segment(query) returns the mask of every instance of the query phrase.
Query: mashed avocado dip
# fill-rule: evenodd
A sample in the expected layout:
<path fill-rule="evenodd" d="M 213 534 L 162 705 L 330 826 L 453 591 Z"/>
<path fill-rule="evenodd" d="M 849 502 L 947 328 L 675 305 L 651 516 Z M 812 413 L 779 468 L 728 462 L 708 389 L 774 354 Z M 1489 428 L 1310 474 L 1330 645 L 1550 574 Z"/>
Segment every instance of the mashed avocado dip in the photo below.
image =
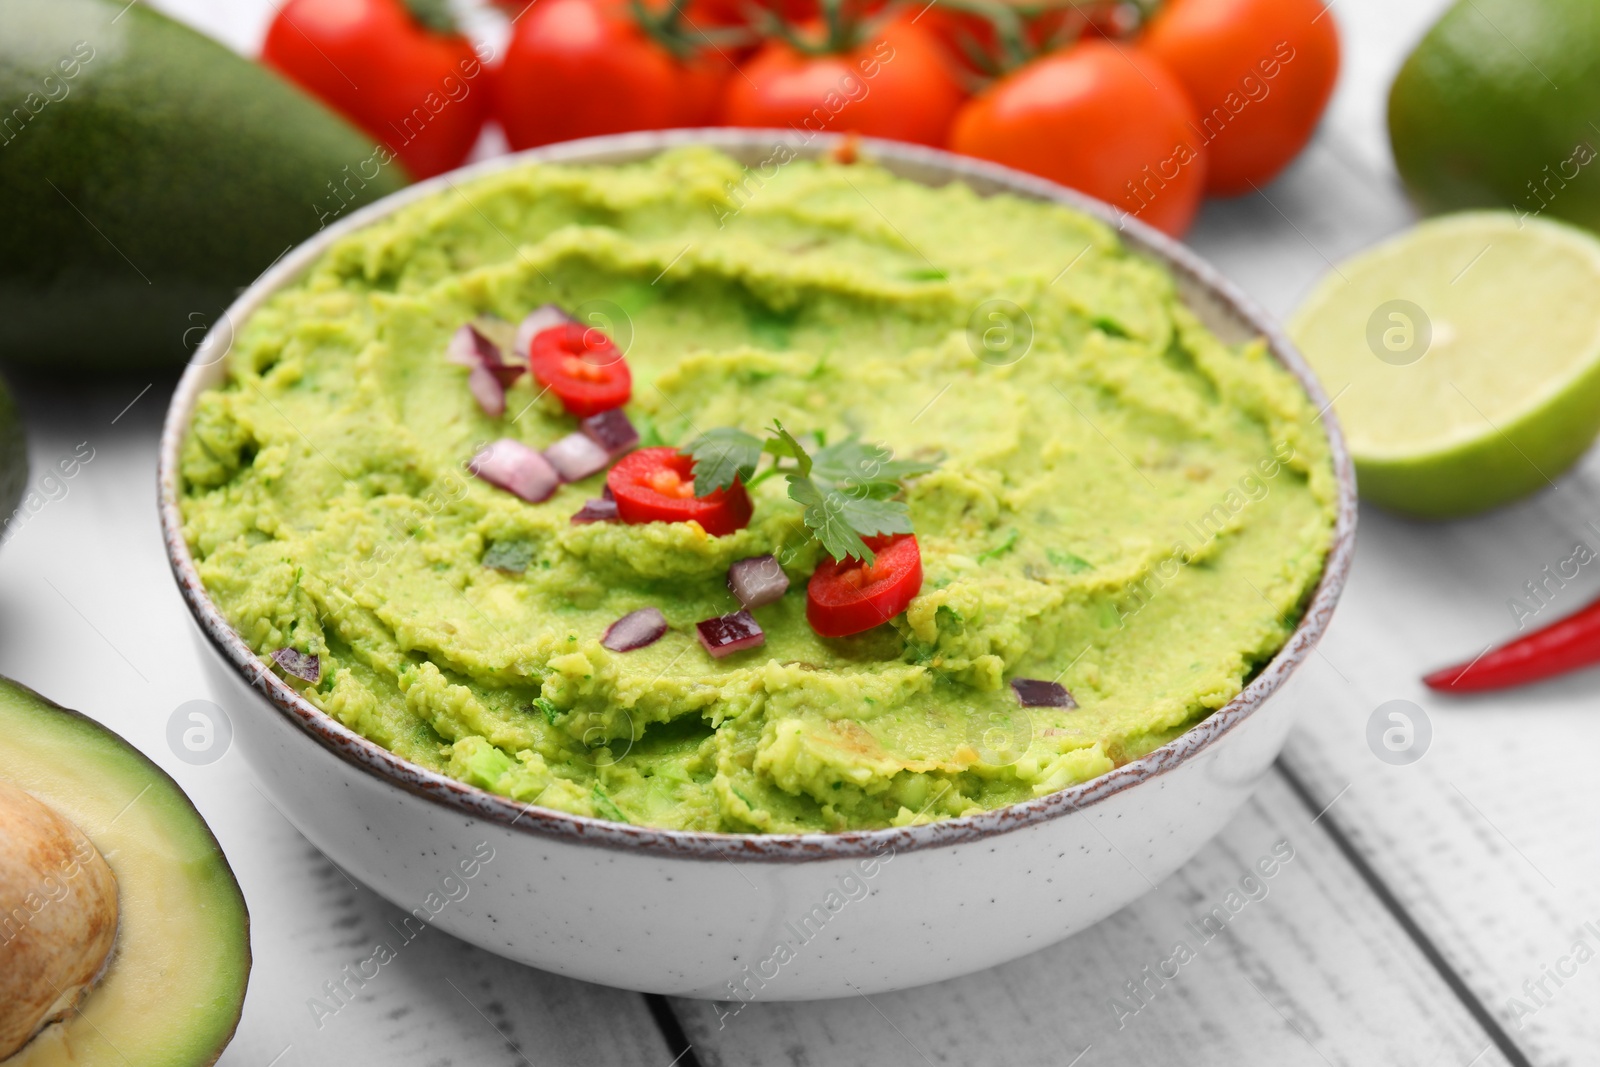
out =
<path fill-rule="evenodd" d="M 226 385 L 201 398 L 182 456 L 184 530 L 210 596 L 264 661 L 284 647 L 320 657 L 316 683 L 289 677 L 318 708 L 410 761 L 530 804 L 651 826 L 741 832 L 844 830 L 937 820 L 1033 798 L 1097 776 L 1170 740 L 1230 700 L 1287 638 L 1320 574 L 1331 536 L 1336 484 L 1316 410 L 1260 343 L 1229 348 L 1198 324 L 1161 268 L 1127 253 L 1109 228 L 1061 206 L 907 183 L 871 166 L 787 161 L 756 176 L 725 156 L 696 148 L 621 167 L 527 166 L 490 176 L 418 203 L 337 243 L 309 273 L 241 326 Z M 459 325 L 485 313 L 514 321 L 550 301 L 608 329 L 633 369 L 631 416 L 650 444 L 681 444 L 705 427 L 770 425 L 884 442 L 902 456 L 943 454 L 937 470 L 906 483 L 926 578 L 906 613 L 857 637 L 822 639 L 805 622 L 805 584 L 819 557 L 778 479 L 755 486 L 749 527 L 717 538 L 688 523 L 572 524 L 570 517 L 605 484 L 601 473 L 533 505 L 468 474 L 463 465 L 485 441 L 509 436 L 539 449 L 574 431 L 574 420 L 526 374 L 508 389 L 504 417 L 485 416 L 444 348 Z M 724 580 L 731 562 L 775 552 L 794 581 L 781 601 L 755 610 L 766 645 L 713 660 L 695 639 L 695 622 L 737 609 Z M 652 646 L 617 654 L 598 643 L 612 621 L 648 605 L 660 608 L 672 629 Z M 1060 679 L 1078 707 L 1021 708 L 1012 678 Z"/>

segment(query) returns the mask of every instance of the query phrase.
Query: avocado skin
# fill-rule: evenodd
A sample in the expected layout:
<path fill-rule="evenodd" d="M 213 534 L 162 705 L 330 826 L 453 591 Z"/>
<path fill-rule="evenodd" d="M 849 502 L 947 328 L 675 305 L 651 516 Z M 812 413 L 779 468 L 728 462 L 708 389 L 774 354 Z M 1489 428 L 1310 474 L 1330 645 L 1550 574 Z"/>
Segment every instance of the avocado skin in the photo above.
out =
<path fill-rule="evenodd" d="M 0 379 L 0 523 L 9 523 L 19 507 L 29 479 L 25 424 L 9 389 Z M 7 531 L 0 525 L 0 540 L 3 540 Z"/>
<path fill-rule="evenodd" d="M 0 228 L 0 360 L 64 373 L 79 368 L 177 367 L 240 291 L 289 248 L 334 219 L 403 186 L 408 179 L 397 160 L 378 165 L 389 153 L 278 75 L 145 6 L 101 0 L 0 0 L 0 200 L 7 220 Z"/>

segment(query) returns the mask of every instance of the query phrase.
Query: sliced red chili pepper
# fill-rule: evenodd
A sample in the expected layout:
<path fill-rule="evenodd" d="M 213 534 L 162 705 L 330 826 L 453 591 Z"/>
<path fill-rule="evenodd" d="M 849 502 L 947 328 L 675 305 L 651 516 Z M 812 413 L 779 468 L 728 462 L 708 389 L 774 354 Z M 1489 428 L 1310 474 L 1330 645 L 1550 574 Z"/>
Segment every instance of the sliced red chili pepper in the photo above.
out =
<path fill-rule="evenodd" d="M 1429 674 L 1422 681 L 1432 689 L 1453 692 L 1464 692 L 1499 689 L 1543 680 L 1600 662 L 1600 599 L 1573 614 L 1467 662 Z"/>
<path fill-rule="evenodd" d="M 615 498 L 618 516 L 625 524 L 696 521 L 708 534 L 719 537 L 747 526 L 754 508 L 743 484 L 737 481 L 727 490 L 717 490 L 704 497 L 694 495 L 693 458 L 670 447 L 655 447 L 635 451 L 617 462 L 607 474 L 607 485 Z"/>
<path fill-rule="evenodd" d="M 529 343 L 529 362 L 533 377 L 559 398 L 568 412 L 581 418 L 622 406 L 631 398 L 631 373 L 622 353 L 602 331 L 582 324 L 569 322 L 548 328 L 535 335 Z"/>
<path fill-rule="evenodd" d="M 904 611 L 921 589 L 923 575 L 919 544 L 913 534 L 896 534 L 863 539 L 876 556 L 871 566 L 857 559 L 825 559 L 814 572 L 807 586 L 807 618 L 815 632 L 824 637 L 840 637 L 862 632 L 885 622 Z"/>

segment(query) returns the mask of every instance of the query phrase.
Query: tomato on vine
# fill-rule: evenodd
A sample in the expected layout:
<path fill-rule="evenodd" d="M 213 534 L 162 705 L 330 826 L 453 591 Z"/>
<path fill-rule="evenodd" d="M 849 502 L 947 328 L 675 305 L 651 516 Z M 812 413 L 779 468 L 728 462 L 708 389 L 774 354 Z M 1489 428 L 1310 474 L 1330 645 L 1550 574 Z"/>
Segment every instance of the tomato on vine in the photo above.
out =
<path fill-rule="evenodd" d="M 1209 157 L 1208 190 L 1219 195 L 1238 195 L 1271 180 L 1298 154 L 1310 138 L 1333 91 L 1339 69 L 1340 49 L 1334 20 L 1320 0 L 1170 0 L 1149 26 L 1139 46 L 1166 64 L 1184 85 L 1195 107 Z"/>
<path fill-rule="evenodd" d="M 516 22 L 496 82 L 495 112 L 513 149 L 608 133 L 710 124 L 732 64 L 723 54 L 698 42 L 698 35 L 685 31 L 677 7 L 656 13 L 628 0 L 542 0 L 528 7 Z"/>
<path fill-rule="evenodd" d="M 789 128 L 815 132 L 848 132 L 938 146 L 943 146 L 951 120 L 966 97 L 966 89 L 951 56 L 933 33 L 904 12 L 877 26 L 845 19 L 804 27 L 801 34 L 785 30 L 762 46 L 736 77 L 728 80 L 720 118 L 729 126 Z"/>
<path fill-rule="evenodd" d="M 262 49 L 262 61 L 342 114 L 390 149 L 414 178 L 426 178 L 460 165 L 471 152 L 491 103 L 487 72 L 470 42 L 457 31 L 445 7 L 436 0 L 286 0 L 269 25 Z"/>
<path fill-rule="evenodd" d="M 765 21 L 764 16 L 772 15 L 794 25 L 818 17 L 818 0 L 688 0 L 683 7 L 685 21 L 694 28 L 751 26 L 753 21 L 758 24 Z"/>
<path fill-rule="evenodd" d="M 1137 25 L 1136 9 L 1119 0 L 937 0 L 917 15 L 917 21 L 938 36 L 952 55 L 977 76 L 993 76 L 1016 64 L 1021 57 L 1037 56 L 1071 44 L 1086 35 L 1126 38 Z"/>
<path fill-rule="evenodd" d="M 1091 38 L 1033 61 L 998 80 L 963 107 L 953 126 L 949 146 L 955 151 L 1015 167 L 1085 192 L 1173 236 L 1182 236 L 1193 222 L 1206 189 L 1207 149 L 1197 136 L 1195 111 L 1181 83 L 1161 62 L 1141 52 L 1103 39 Z"/>

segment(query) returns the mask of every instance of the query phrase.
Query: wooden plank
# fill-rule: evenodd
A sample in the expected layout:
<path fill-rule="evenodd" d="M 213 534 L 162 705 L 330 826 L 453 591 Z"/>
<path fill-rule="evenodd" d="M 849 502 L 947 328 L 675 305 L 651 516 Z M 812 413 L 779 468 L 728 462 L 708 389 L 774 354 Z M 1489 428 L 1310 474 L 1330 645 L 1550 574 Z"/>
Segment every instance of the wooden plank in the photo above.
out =
<path fill-rule="evenodd" d="M 1600 457 L 1591 456 L 1581 469 L 1533 501 L 1472 522 L 1429 529 L 1371 512 L 1366 517 L 1351 588 L 1323 647 L 1328 661 L 1313 666 L 1319 693 L 1286 758 L 1321 799 L 1344 793 L 1327 817 L 1343 828 L 1535 1064 L 1567 1064 L 1578 1050 L 1600 1048 L 1600 1022 L 1590 1010 L 1600 992 L 1600 969 L 1586 958 L 1600 952 L 1600 860 L 1592 846 L 1592 813 L 1600 808 L 1600 784 L 1590 762 L 1600 743 L 1600 719 L 1595 718 L 1592 673 L 1509 694 L 1464 700 L 1431 695 L 1417 680 L 1423 670 L 1474 654 L 1516 631 L 1507 603 L 1544 564 L 1568 557 L 1576 540 L 1600 549 L 1600 537 L 1585 524 L 1600 517 L 1592 502 L 1600 490 Z M 1381 703 L 1396 699 L 1413 701 L 1431 726 L 1432 746 L 1414 766 L 1390 766 L 1375 758 L 1366 739 L 1367 720 Z M 1600 593 L 1600 574 L 1580 572 L 1540 617 L 1571 610 Z M 1558 966 L 1576 975 L 1549 977 Z"/>
<path fill-rule="evenodd" d="M 673 1000 L 701 1064 L 798 1067 L 936 1063 L 1097 1064 L 1169 1063 L 1179 1051 L 1185 1063 L 1229 1065 L 1484 1065 L 1505 1063 L 1499 1052 L 1285 784 L 1275 774 L 1252 803 L 1201 855 L 1138 902 L 1092 929 L 1036 954 L 977 975 L 900 993 L 805 1004 L 750 1004 L 729 1015 L 730 1006 Z M 1270 879 L 1256 875 L 1256 864 L 1276 853 L 1293 853 Z M 1141 1001 L 1130 998 L 1128 983 L 1144 983 Z M 1174 948 L 1181 940 L 1194 954 L 1186 963 Z M 1206 915 L 1234 905 L 1226 923 Z"/>
<path fill-rule="evenodd" d="M 253 789 L 232 816 L 248 818 L 259 836 L 249 849 L 237 851 L 256 924 L 256 974 L 241 1031 L 222 1063 L 260 1067 L 281 1054 L 280 1067 L 345 1063 L 444 1064 L 654 1064 L 663 1067 L 673 1058 L 641 995 L 580 982 L 528 968 L 474 948 L 438 931 L 403 927 L 405 913 L 354 882 L 312 847 Z"/>

